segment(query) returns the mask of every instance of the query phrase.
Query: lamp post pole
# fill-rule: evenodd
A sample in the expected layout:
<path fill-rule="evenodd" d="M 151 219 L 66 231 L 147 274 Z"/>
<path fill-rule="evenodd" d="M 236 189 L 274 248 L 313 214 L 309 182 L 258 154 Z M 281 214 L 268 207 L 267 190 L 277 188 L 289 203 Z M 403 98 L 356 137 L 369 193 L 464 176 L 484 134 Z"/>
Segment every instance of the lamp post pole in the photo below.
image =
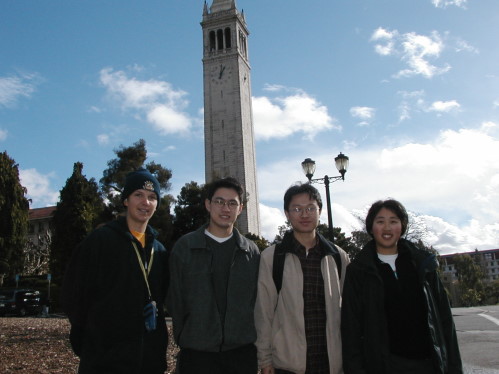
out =
<path fill-rule="evenodd" d="M 336 167 L 340 173 L 340 176 L 330 177 L 326 175 L 322 178 L 313 179 L 313 175 L 315 171 L 315 161 L 309 158 L 305 159 L 301 164 L 305 174 L 308 179 L 310 183 L 316 182 L 324 184 L 326 189 L 326 201 L 328 217 L 328 233 L 330 241 L 334 243 L 333 223 L 332 216 L 332 209 L 330 195 L 330 183 L 334 182 L 338 180 L 343 180 L 349 164 L 349 158 L 340 152 L 340 153 L 335 159 Z"/>
<path fill-rule="evenodd" d="M 330 195 L 329 183 L 330 185 L 329 177 L 326 175 L 324 178 L 324 182 L 326 190 L 326 201 L 327 205 L 328 221 L 328 229 L 329 237 L 332 243 L 334 243 L 333 224 L 332 215 L 332 211 Z"/>

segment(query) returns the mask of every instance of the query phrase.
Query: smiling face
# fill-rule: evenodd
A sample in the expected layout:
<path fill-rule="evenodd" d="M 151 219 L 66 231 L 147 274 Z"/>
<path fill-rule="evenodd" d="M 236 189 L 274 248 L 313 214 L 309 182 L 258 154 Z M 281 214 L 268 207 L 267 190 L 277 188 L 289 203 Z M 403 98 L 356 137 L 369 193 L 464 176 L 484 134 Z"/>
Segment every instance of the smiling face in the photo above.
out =
<path fill-rule="evenodd" d="M 313 233 L 316 229 L 319 222 L 320 212 L 321 212 L 318 204 L 316 200 L 311 199 L 308 193 L 302 193 L 293 196 L 288 207 L 289 210 L 285 211 L 286 216 L 294 231 L 298 233 Z"/>
<path fill-rule="evenodd" d="M 143 189 L 139 189 L 134 191 L 124 200 L 124 204 L 127 208 L 126 216 L 128 225 L 130 229 L 140 232 L 144 232 L 149 220 L 153 215 L 158 204 L 156 192 Z"/>
<path fill-rule="evenodd" d="M 208 228 L 209 232 L 218 237 L 228 237 L 232 232 L 234 224 L 242 211 L 243 207 L 240 201 L 238 193 L 234 189 L 222 187 L 217 189 L 210 200 L 206 199 L 205 202 L 205 206 L 210 215 L 210 220 Z"/>
<path fill-rule="evenodd" d="M 374 219 L 372 227 L 372 234 L 376 243 L 377 251 L 382 254 L 393 254 L 397 253 L 397 243 L 402 234 L 402 223 L 399 217 L 392 211 L 386 208 L 382 208 L 377 214 Z"/>

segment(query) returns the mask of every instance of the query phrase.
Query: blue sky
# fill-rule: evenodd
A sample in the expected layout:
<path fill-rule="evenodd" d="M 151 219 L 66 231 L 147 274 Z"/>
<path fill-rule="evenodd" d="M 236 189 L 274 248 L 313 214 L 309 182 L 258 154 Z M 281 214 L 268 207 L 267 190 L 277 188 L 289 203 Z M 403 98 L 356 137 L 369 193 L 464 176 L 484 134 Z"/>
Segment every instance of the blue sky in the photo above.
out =
<path fill-rule="evenodd" d="M 237 0 L 237 8 L 244 11 L 250 32 L 249 43 L 259 191 L 263 236 L 271 240 L 284 220 L 281 196 L 292 183 L 306 180 L 300 165 L 307 156 L 317 161 L 316 177 L 337 175 L 333 158 L 342 152 L 351 158 L 345 181 L 332 184 L 333 222 L 347 232 L 360 227 L 355 215 L 365 216 L 366 208 L 377 199 L 391 197 L 399 199 L 429 231 L 425 240 L 443 253 L 499 248 L 499 1 L 493 0 L 317 0 L 308 2 L 293 0 Z M 22 181 L 35 208 L 54 204 L 76 161 L 84 162 L 84 174 L 99 181 L 108 161 L 115 157 L 113 150 L 122 145 L 129 146 L 141 138 L 146 140 L 149 158 L 173 170 L 171 193 L 176 196 L 183 185 L 193 180 L 204 184 L 202 45 L 201 20 L 204 0 L 96 1 L 22 0 L 0 1 L 0 145 L 19 165 Z M 325 208 L 321 221 L 328 222 Z M 317 186 L 324 197 L 324 185 Z"/>

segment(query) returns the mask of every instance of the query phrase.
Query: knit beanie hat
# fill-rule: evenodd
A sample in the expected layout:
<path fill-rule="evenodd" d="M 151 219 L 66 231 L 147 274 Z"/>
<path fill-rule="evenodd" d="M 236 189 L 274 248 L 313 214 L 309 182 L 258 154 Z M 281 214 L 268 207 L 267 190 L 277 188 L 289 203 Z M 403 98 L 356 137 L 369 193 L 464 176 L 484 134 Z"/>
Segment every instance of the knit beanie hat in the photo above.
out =
<path fill-rule="evenodd" d="M 139 168 L 138 170 L 128 173 L 126 177 L 125 184 L 124 188 L 121 195 L 121 200 L 123 203 L 125 199 L 136 190 L 141 189 L 155 192 L 157 196 L 157 208 L 160 204 L 160 186 L 158 180 L 147 170 L 143 168 Z"/>

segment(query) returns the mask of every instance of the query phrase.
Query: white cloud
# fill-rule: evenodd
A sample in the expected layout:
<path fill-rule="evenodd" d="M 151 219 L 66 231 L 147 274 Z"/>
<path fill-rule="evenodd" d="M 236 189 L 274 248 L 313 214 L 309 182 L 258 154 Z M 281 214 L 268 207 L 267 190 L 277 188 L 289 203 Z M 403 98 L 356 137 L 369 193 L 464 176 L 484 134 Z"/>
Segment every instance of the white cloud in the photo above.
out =
<path fill-rule="evenodd" d="M 446 8 L 453 5 L 458 7 L 465 8 L 466 6 L 467 0 L 432 0 L 432 3 L 435 7 L 440 8 Z"/>
<path fill-rule="evenodd" d="M 306 138 L 312 139 L 320 132 L 340 128 L 335 122 L 334 118 L 330 116 L 326 107 L 303 91 L 297 91 L 288 96 L 272 98 L 266 97 L 253 97 L 253 111 L 254 117 L 255 137 L 260 140 L 268 140 L 272 138 L 284 138 L 296 133 L 303 133 Z M 271 86 L 274 88 L 270 91 L 276 92 L 282 90 L 282 86 Z"/>
<path fill-rule="evenodd" d="M 460 52 L 462 51 L 474 53 L 476 54 L 479 53 L 479 50 L 473 46 L 471 45 L 466 41 L 459 38 L 456 41 L 455 47 L 456 52 Z"/>
<path fill-rule="evenodd" d="M 446 130 L 440 133 L 436 139 L 427 143 L 404 143 L 394 148 L 349 149 L 350 167 L 345 176 L 345 180 L 330 185 L 331 197 L 333 205 L 333 223 L 347 233 L 360 227 L 354 216 L 355 212 L 361 211 L 378 199 L 392 197 L 401 201 L 407 209 L 423 217 L 429 233 L 427 241 L 442 253 L 462 252 L 471 250 L 497 248 L 499 233 L 499 167 L 499 125 L 492 122 L 487 122 L 474 129 Z M 283 192 L 294 182 L 306 179 L 297 160 L 288 158 L 259 166 L 258 177 L 260 200 L 266 205 L 281 209 Z M 335 173 L 331 160 L 330 150 L 314 147 L 308 156 L 316 161 L 316 177 Z M 325 187 L 321 184 L 317 186 L 325 201 Z M 327 222 L 327 216 L 324 212 L 321 222 Z"/>
<path fill-rule="evenodd" d="M 187 114 L 177 111 L 173 108 L 166 105 L 158 105 L 151 109 L 147 114 L 147 118 L 149 122 L 153 124 L 155 129 L 161 134 L 165 135 L 170 134 L 181 133 L 185 133 L 189 131 L 191 125 L 191 121 Z"/>
<path fill-rule="evenodd" d="M 8 135 L 8 131 L 3 129 L 0 129 L 0 141 L 2 141 L 6 140 Z"/>
<path fill-rule="evenodd" d="M 374 118 L 376 110 L 374 108 L 368 107 L 361 107 L 358 106 L 350 108 L 350 114 L 352 117 L 361 119 L 362 121 L 357 124 L 360 126 L 365 126 L 369 125 L 371 120 Z"/>
<path fill-rule="evenodd" d="M 402 100 L 398 107 L 399 116 L 398 120 L 401 122 L 411 118 L 411 113 L 416 110 L 419 110 L 425 94 L 423 90 L 415 91 L 410 92 L 404 91 L 398 92 L 398 95 L 402 96 Z"/>
<path fill-rule="evenodd" d="M 389 31 L 381 27 L 380 27 L 374 31 L 371 37 L 371 41 L 381 41 L 386 44 L 379 44 L 379 43 L 375 45 L 375 52 L 383 56 L 387 56 L 395 52 L 394 48 L 395 46 L 394 40 L 398 36 L 398 32 L 396 30 L 392 31 Z"/>
<path fill-rule="evenodd" d="M 354 117 L 364 119 L 369 119 L 373 118 L 375 113 L 375 109 L 374 108 L 366 107 L 361 107 L 358 106 L 350 108 L 350 114 Z"/>
<path fill-rule="evenodd" d="M 97 137 L 97 141 L 99 145 L 105 145 L 109 144 L 110 139 L 109 135 L 105 134 L 99 134 Z"/>
<path fill-rule="evenodd" d="M 37 205 L 30 208 L 44 207 L 49 206 L 56 205 L 59 198 L 59 192 L 53 191 L 50 186 L 50 180 L 53 176 L 52 174 L 42 175 L 35 169 L 20 169 L 20 181 L 23 186 L 27 188 L 27 197 L 33 200 Z"/>
<path fill-rule="evenodd" d="M 433 57 L 437 58 L 444 47 L 443 43 L 437 31 L 430 36 L 419 35 L 412 32 L 410 33 L 404 34 L 402 44 L 402 60 L 406 62 L 410 68 L 399 71 L 396 76 L 406 77 L 416 75 L 421 75 L 426 78 L 431 78 L 435 75 L 442 74 L 450 70 L 450 65 L 447 64 L 439 68 L 429 62 L 428 59 Z"/>
<path fill-rule="evenodd" d="M 450 70 L 450 65 L 446 64 L 440 67 L 431 64 L 429 60 L 438 58 L 444 48 L 444 43 L 438 32 L 434 31 L 429 36 L 417 34 L 413 32 L 401 34 L 396 30 L 387 30 L 383 28 L 378 28 L 373 33 L 370 40 L 375 43 L 375 52 L 381 55 L 386 56 L 392 55 L 400 57 L 401 61 L 407 64 L 408 68 L 401 70 L 394 75 L 396 78 L 420 75 L 426 78 L 431 78 L 436 75 L 445 73 Z"/>
<path fill-rule="evenodd" d="M 433 103 L 431 105 L 428 109 L 429 111 L 442 112 L 448 112 L 457 110 L 460 108 L 460 104 L 455 100 L 450 100 L 452 101 L 436 101 Z"/>
<path fill-rule="evenodd" d="M 93 113 L 101 113 L 102 111 L 102 109 L 96 106 L 90 106 L 88 110 L 88 112 Z"/>
<path fill-rule="evenodd" d="M 398 95 L 402 97 L 402 100 L 398 107 L 399 117 L 399 123 L 412 117 L 412 113 L 425 112 L 432 112 L 438 115 L 460 111 L 461 105 L 455 100 L 450 100 L 446 101 L 438 100 L 430 104 L 425 99 L 426 93 L 422 90 L 409 92 L 403 91 L 398 92 Z"/>
<path fill-rule="evenodd" d="M 7 77 L 0 77 L 0 106 L 11 107 L 15 105 L 20 98 L 29 98 L 35 90 L 39 80 L 38 74 L 24 74 L 22 75 L 13 76 Z"/>
<path fill-rule="evenodd" d="M 189 116 L 184 110 L 187 106 L 188 102 L 185 98 L 187 93 L 181 90 L 175 90 L 168 82 L 157 80 L 149 80 L 145 81 L 132 77 L 128 77 L 124 71 L 115 71 L 111 68 L 105 68 L 100 71 L 100 80 L 108 92 L 109 96 L 119 104 L 123 110 L 134 112 L 139 118 L 143 116 L 161 135 L 170 134 L 187 134 L 191 129 L 193 120 Z"/>
<path fill-rule="evenodd" d="M 261 231 L 260 236 L 270 241 L 274 240 L 275 237 L 278 233 L 278 227 L 285 224 L 286 218 L 282 210 L 277 208 L 270 207 L 260 203 L 259 205 L 260 219 Z"/>
<path fill-rule="evenodd" d="M 281 85 L 274 84 L 270 84 L 266 83 L 264 86 L 264 90 L 266 91 L 273 92 L 277 92 L 282 90 L 286 90 L 286 87 Z"/>

